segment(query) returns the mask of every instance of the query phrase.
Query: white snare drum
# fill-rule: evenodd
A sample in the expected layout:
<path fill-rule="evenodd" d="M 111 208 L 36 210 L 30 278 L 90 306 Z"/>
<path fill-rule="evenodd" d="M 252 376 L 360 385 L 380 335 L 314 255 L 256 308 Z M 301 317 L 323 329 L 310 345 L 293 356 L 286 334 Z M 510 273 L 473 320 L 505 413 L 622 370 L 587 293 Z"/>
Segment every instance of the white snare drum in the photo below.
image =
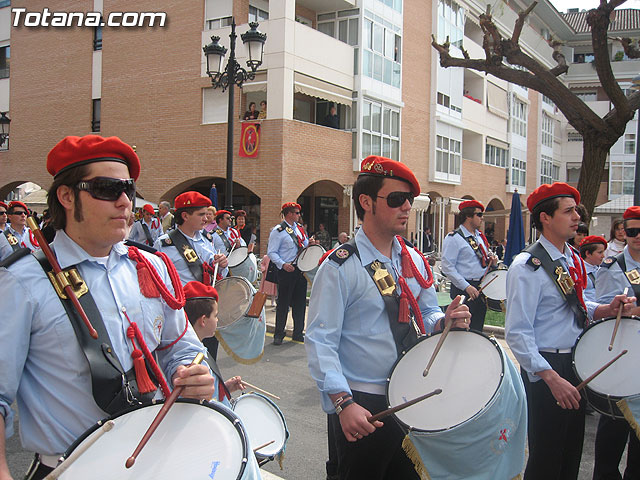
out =
<path fill-rule="evenodd" d="M 489 406 L 499 390 L 503 378 L 504 366 L 501 352 L 495 340 L 475 331 L 450 331 L 427 376 L 423 377 L 423 372 L 440 337 L 440 334 L 425 337 L 397 360 L 387 384 L 387 400 L 390 408 L 425 394 L 438 388 L 442 389 L 442 393 L 398 412 L 394 416 L 408 428 L 423 431 L 440 431 L 450 429 L 469 421 Z"/>
<path fill-rule="evenodd" d="M 258 393 L 249 393 L 242 395 L 233 401 L 232 407 L 234 411 L 242 421 L 248 437 L 251 448 L 256 448 L 273 440 L 274 442 L 254 452 L 258 458 L 267 458 L 271 460 L 284 451 L 289 434 L 283 414 L 276 404 L 266 397 Z"/>
<path fill-rule="evenodd" d="M 612 351 L 608 349 L 616 319 L 612 318 L 604 319 L 592 324 L 579 336 L 573 349 L 573 365 L 575 373 L 581 381 L 588 377 L 625 349 L 629 352 L 623 356 L 590 382 L 583 391 L 588 402 L 600 413 L 619 418 L 623 418 L 622 414 L 615 403 L 624 397 L 640 394 L 640 377 L 636 374 L 637 367 L 640 363 L 640 319 L 636 317 L 622 317 L 615 339 Z"/>
<path fill-rule="evenodd" d="M 237 416 L 228 409 L 214 403 L 203 403 L 186 399 L 178 399 L 139 455 L 133 467 L 129 469 L 125 468 L 125 462 L 134 450 L 161 408 L 161 404 L 146 406 L 112 416 L 114 423 L 112 430 L 103 434 L 63 472 L 59 478 L 69 480 L 101 479 L 108 480 L 146 480 L 166 478 L 196 478 L 222 480 L 234 480 L 242 478 L 247 462 L 249 450 L 245 432 Z M 98 432 L 100 425 L 96 424 L 74 443 L 65 455 L 66 459 L 75 449 L 80 449 Z"/>
<path fill-rule="evenodd" d="M 299 270 L 303 272 L 307 272 L 317 267 L 320 259 L 327 251 L 320 245 L 316 244 L 314 245 L 310 245 L 300 252 L 300 254 L 298 255 L 296 263 Z"/>
<path fill-rule="evenodd" d="M 245 261 L 248 256 L 248 247 L 244 246 L 240 246 L 235 248 L 234 248 L 232 252 L 227 256 L 229 269 L 236 267 Z"/>
<path fill-rule="evenodd" d="M 219 296 L 218 307 L 218 330 L 223 330 L 247 315 L 255 294 L 256 290 L 245 277 L 234 276 L 222 279 L 216 283 L 216 288 Z"/>
<path fill-rule="evenodd" d="M 504 269 L 498 269 L 490 272 L 485 275 L 480 284 L 480 288 L 483 288 L 482 293 L 488 298 L 492 300 L 503 301 L 507 299 L 506 282 L 508 270 Z"/>
<path fill-rule="evenodd" d="M 258 272 L 257 261 L 256 257 L 253 253 L 249 253 L 247 247 L 243 246 L 234 249 L 228 257 L 229 267 L 231 275 L 246 278 L 251 283 L 257 282 Z"/>

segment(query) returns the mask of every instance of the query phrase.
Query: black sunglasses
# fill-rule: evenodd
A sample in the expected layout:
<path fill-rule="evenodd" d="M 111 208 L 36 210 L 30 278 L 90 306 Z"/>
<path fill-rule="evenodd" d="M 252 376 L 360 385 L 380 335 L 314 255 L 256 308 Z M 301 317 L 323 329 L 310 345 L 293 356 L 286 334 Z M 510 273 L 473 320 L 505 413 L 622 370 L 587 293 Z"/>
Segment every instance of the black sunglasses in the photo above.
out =
<path fill-rule="evenodd" d="M 134 200 L 136 188 L 134 179 L 129 179 L 125 180 L 107 177 L 96 177 L 90 180 L 81 181 L 75 186 L 79 189 L 88 192 L 93 198 L 108 201 L 117 201 L 124 192 L 131 202 Z"/>
<path fill-rule="evenodd" d="M 481 218 L 483 217 L 483 212 L 477 212 L 473 214 Z"/>
<path fill-rule="evenodd" d="M 412 205 L 414 200 L 414 195 L 410 192 L 405 192 L 398 191 L 389 193 L 386 197 L 381 196 L 377 196 L 377 198 L 386 198 L 387 204 L 390 208 L 397 208 L 402 206 L 407 201 L 409 201 L 409 204 Z"/>
<path fill-rule="evenodd" d="M 12 215 L 23 215 L 28 216 L 28 213 L 24 211 L 13 211 L 7 214 Z"/>
<path fill-rule="evenodd" d="M 7 214 L 7 211 L 0 211 L 0 215 L 4 215 Z"/>
<path fill-rule="evenodd" d="M 627 237 L 631 238 L 635 238 L 639 233 L 640 235 L 640 228 L 625 228 L 624 230 Z"/>

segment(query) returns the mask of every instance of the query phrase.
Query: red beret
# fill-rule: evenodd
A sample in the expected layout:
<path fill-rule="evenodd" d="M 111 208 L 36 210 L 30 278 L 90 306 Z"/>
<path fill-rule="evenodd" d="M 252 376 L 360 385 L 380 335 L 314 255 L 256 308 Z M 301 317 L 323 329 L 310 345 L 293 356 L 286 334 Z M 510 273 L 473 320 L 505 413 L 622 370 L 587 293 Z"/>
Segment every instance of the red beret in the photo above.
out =
<path fill-rule="evenodd" d="M 459 210 L 461 210 L 465 208 L 480 208 L 484 213 L 485 208 L 481 203 L 475 200 L 466 200 L 468 201 L 461 202 L 459 205 Z"/>
<path fill-rule="evenodd" d="M 527 207 L 531 213 L 538 205 L 545 200 L 561 197 L 573 197 L 577 205 L 580 203 L 580 193 L 573 187 L 563 182 L 555 182 L 552 184 L 544 184 L 534 190 L 529 196 L 527 200 Z"/>
<path fill-rule="evenodd" d="M 301 210 L 301 206 L 297 203 L 293 202 L 287 202 L 282 205 L 281 211 L 283 211 L 287 208 L 297 208 L 300 210 Z"/>
<path fill-rule="evenodd" d="M 624 212 L 623 217 L 624 220 L 631 219 L 640 219 L 640 206 L 631 206 Z"/>
<path fill-rule="evenodd" d="M 174 205 L 176 210 L 178 209 L 192 207 L 207 207 L 212 205 L 211 200 L 207 197 L 197 192 L 193 191 L 189 191 L 183 193 L 179 195 L 175 198 Z"/>
<path fill-rule="evenodd" d="M 242 216 L 246 216 L 246 211 L 240 209 L 235 211 L 235 216 L 237 217 Z"/>
<path fill-rule="evenodd" d="M 154 213 L 154 209 L 150 204 L 146 204 L 142 207 L 142 211 L 143 210 L 153 215 L 155 212 Z"/>
<path fill-rule="evenodd" d="M 231 216 L 233 215 L 228 211 L 226 210 L 218 210 L 215 216 L 216 222 L 226 214 L 227 214 Z"/>
<path fill-rule="evenodd" d="M 208 286 L 200 282 L 196 281 L 191 281 L 184 285 L 184 290 L 185 296 L 187 300 L 201 298 L 210 298 L 214 299 L 218 302 L 218 293 L 216 289 L 212 286 Z"/>
<path fill-rule="evenodd" d="M 606 249 L 607 245 L 607 242 L 605 238 L 601 236 L 591 235 L 585 237 L 580 244 L 579 247 L 582 247 L 586 245 L 597 244 L 601 244 L 605 246 Z"/>
<path fill-rule="evenodd" d="M 29 209 L 23 202 L 17 201 L 11 201 L 6 209 L 11 210 L 15 207 L 21 207 L 25 209 L 28 215 L 30 210 Z"/>
<path fill-rule="evenodd" d="M 5 207 L 3 208 L 8 209 L 8 205 L 4 202 L 0 201 L 0 206 Z"/>
<path fill-rule="evenodd" d="M 61 140 L 49 153 L 47 157 L 47 170 L 54 177 L 72 167 L 100 161 L 114 161 L 123 163 L 127 165 L 131 178 L 137 181 L 140 171 L 140 160 L 132 148 L 117 137 L 109 137 L 105 138 L 97 135 L 87 135 L 82 137 L 68 136 Z"/>
<path fill-rule="evenodd" d="M 414 196 L 419 196 L 421 189 L 419 183 L 413 172 L 403 163 L 380 156 L 371 155 L 367 157 L 362 161 L 360 175 L 370 175 L 381 176 L 398 179 L 408 182 L 411 186 L 411 191 Z"/>

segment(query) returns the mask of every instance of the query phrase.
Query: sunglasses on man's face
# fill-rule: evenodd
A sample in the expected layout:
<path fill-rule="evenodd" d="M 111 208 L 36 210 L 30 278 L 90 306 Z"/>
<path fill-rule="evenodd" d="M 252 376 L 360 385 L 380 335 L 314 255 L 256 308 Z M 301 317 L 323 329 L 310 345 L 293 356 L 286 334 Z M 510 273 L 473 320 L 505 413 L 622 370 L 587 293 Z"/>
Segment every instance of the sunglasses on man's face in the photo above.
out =
<path fill-rule="evenodd" d="M 28 214 L 27 212 L 23 211 L 13 211 L 8 215 L 23 215 L 27 216 Z"/>
<path fill-rule="evenodd" d="M 134 179 L 129 179 L 125 180 L 107 177 L 96 177 L 92 179 L 80 182 L 75 186 L 80 190 L 88 192 L 93 198 L 106 201 L 117 201 L 124 192 L 131 202 L 134 200 L 136 188 Z"/>
<path fill-rule="evenodd" d="M 640 235 L 640 228 L 624 228 L 626 236 L 630 238 L 635 238 L 639 233 Z"/>
<path fill-rule="evenodd" d="M 409 201 L 409 204 L 412 205 L 414 200 L 414 195 L 410 192 L 404 192 L 398 191 L 389 193 L 386 197 L 382 196 L 377 196 L 377 198 L 386 198 L 387 204 L 390 208 L 397 208 L 402 206 L 407 201 Z"/>
<path fill-rule="evenodd" d="M 483 212 L 475 212 L 474 215 L 478 216 L 480 218 L 484 217 L 483 216 Z"/>

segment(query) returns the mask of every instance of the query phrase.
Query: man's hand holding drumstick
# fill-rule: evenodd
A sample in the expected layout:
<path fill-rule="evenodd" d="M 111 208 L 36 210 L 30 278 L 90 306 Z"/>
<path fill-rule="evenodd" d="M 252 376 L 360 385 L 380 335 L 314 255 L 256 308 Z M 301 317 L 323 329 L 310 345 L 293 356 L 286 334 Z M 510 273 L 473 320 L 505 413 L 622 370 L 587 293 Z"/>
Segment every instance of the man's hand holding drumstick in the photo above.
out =
<path fill-rule="evenodd" d="M 184 398 L 191 398 L 199 400 L 210 400 L 213 396 L 215 391 L 214 378 L 210 373 L 208 365 L 203 364 L 197 365 L 182 365 L 177 368 L 173 378 L 174 388 L 182 386 L 185 387 L 181 395 Z"/>
<path fill-rule="evenodd" d="M 445 313 L 445 317 L 438 321 L 434 330 L 436 332 L 444 330 L 445 323 L 454 322 L 451 328 L 464 328 L 468 330 L 471 317 L 468 306 L 465 304 L 462 296 L 458 295 L 448 307 Z"/>
<path fill-rule="evenodd" d="M 368 420 L 372 415 L 369 411 L 358 404 L 354 402 L 349 405 L 345 406 L 339 415 L 341 427 L 347 441 L 354 442 L 374 432 L 378 428 L 383 426 L 383 422 L 375 421 L 372 425 Z M 340 393 L 328 395 L 333 403 L 339 398 L 348 395 L 345 391 Z"/>

